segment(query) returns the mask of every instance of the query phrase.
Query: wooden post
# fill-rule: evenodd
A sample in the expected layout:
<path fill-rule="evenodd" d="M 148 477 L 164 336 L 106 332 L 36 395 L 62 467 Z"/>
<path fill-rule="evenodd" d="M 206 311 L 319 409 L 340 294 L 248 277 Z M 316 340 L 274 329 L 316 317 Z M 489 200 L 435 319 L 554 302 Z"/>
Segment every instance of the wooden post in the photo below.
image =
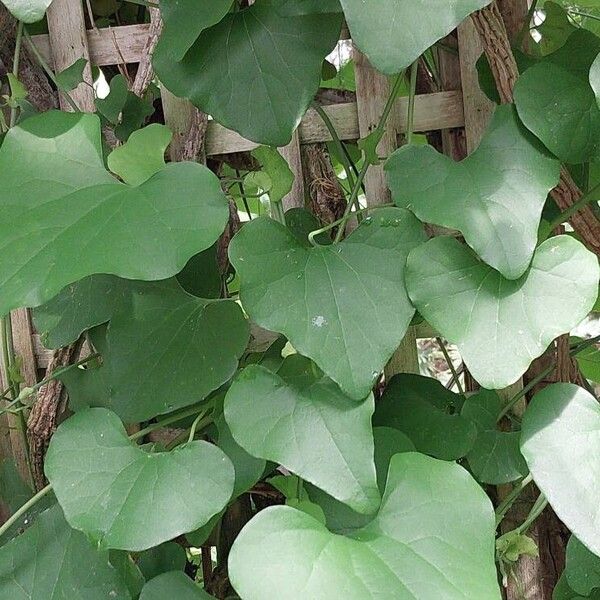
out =
<path fill-rule="evenodd" d="M 282 199 L 283 206 L 286 211 L 292 208 L 303 208 L 305 205 L 305 197 L 304 180 L 299 133 L 297 128 L 293 135 L 291 142 L 286 146 L 279 149 L 280 153 L 286 161 L 294 175 L 294 181 L 292 189 L 289 194 Z"/>
<path fill-rule="evenodd" d="M 356 88 L 360 137 L 364 138 L 370 134 L 377 126 L 391 91 L 388 78 L 373 68 L 365 56 L 355 49 L 354 55 L 356 74 Z M 390 378 L 394 375 L 402 372 L 419 373 L 418 356 L 416 342 L 416 330 L 413 326 L 409 328 L 401 344 L 385 369 L 386 378 Z M 365 185 L 367 205 L 375 206 L 391 202 L 391 193 L 387 185 L 383 165 L 369 167 L 365 180 Z M 394 110 L 392 111 L 386 127 L 385 133 L 378 147 L 378 151 L 381 156 L 389 156 L 398 146 L 397 138 L 398 134 L 398 121 Z"/>
<path fill-rule="evenodd" d="M 59 72 L 70 66 L 82 57 L 88 61 L 83 74 L 85 81 L 69 94 L 82 112 L 94 112 L 95 108 L 93 91 L 91 87 L 92 79 L 90 59 L 83 7 L 81 0 L 54 0 L 47 11 L 47 18 L 51 51 L 55 70 Z M 59 97 L 62 110 L 73 110 L 61 93 Z"/>

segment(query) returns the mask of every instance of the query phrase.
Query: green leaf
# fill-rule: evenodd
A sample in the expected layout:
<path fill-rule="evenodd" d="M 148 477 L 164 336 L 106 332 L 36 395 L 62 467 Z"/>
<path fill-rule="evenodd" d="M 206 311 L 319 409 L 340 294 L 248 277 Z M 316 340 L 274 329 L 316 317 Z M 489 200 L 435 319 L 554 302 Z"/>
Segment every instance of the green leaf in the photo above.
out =
<path fill-rule="evenodd" d="M 164 0 L 161 4 L 161 14 L 163 25 L 160 42 L 173 60 L 178 61 L 182 59 L 201 33 L 206 29 L 215 25 L 225 17 L 233 4 L 233 0 L 213 0 L 207 3 L 194 0 Z"/>
<path fill-rule="evenodd" d="M 69 92 L 77 87 L 84 81 L 83 74 L 88 62 L 85 58 L 79 58 L 79 59 L 62 71 L 56 74 L 56 79 L 61 90 Z"/>
<path fill-rule="evenodd" d="M 120 117 L 127 100 L 129 94 L 127 81 L 124 76 L 119 74 L 113 77 L 110 82 L 110 93 L 104 98 L 95 100 L 96 107 L 99 113 L 111 123 L 115 124 L 119 123 Z"/>
<path fill-rule="evenodd" d="M 28 24 L 37 22 L 44 18 L 46 10 L 52 2 L 52 0 L 1 0 L 6 7 L 16 19 Z"/>
<path fill-rule="evenodd" d="M 55 506 L 37 516 L 35 522 L 22 534 L 0 548 L 0 597 L 7 600 L 104 600 L 130 600 L 131 596 L 118 574 L 109 562 L 107 552 L 100 552 L 92 546 L 83 534 L 70 528 L 63 516 L 59 506 Z"/>
<path fill-rule="evenodd" d="M 358 403 L 345 396 L 332 380 L 324 376 L 310 360 L 298 355 L 292 355 L 286 359 L 277 375 L 258 365 L 249 365 L 234 381 L 226 396 L 224 407 L 225 418 L 236 441 L 252 455 L 276 462 L 295 474 L 317 486 L 360 513 L 372 513 L 376 511 L 380 501 L 373 458 L 374 451 L 371 425 L 374 403 L 372 395 Z"/>
<path fill-rule="evenodd" d="M 507 280 L 490 267 L 480 262 L 470 250 L 453 238 L 439 237 L 412 251 L 408 258 L 406 280 L 410 296 L 421 315 L 450 342 L 457 345 L 463 359 L 476 380 L 486 389 L 501 389 L 513 383 L 525 372 L 532 361 L 541 355 L 555 338 L 570 331 L 588 314 L 596 299 L 599 274 L 598 261 L 583 245 L 570 236 L 558 236 L 546 240 L 536 251 L 530 269 L 518 280 Z"/>
<path fill-rule="evenodd" d="M 292 16 L 312 14 L 341 12 L 341 8 L 339 0 L 280 0 L 280 6 L 278 6 L 276 10 L 282 15 Z"/>
<path fill-rule="evenodd" d="M 600 518 L 600 507 L 598 503 L 600 492 L 600 465 L 596 459 L 600 450 L 600 407 L 596 399 L 585 390 L 572 384 L 553 384 L 536 394 L 527 408 L 522 423 L 521 450 L 536 484 L 546 497 L 559 518 L 590 551 L 600 557 L 600 534 L 597 524 Z"/>
<path fill-rule="evenodd" d="M 600 350 L 595 346 L 589 346 L 582 351 L 577 353 L 576 357 L 575 357 L 579 368 L 584 377 L 599 384 L 600 382 Z"/>
<path fill-rule="evenodd" d="M 496 547 L 499 559 L 504 562 L 512 563 L 516 563 L 521 556 L 526 556 L 539 557 L 539 551 L 536 542 L 531 538 L 525 535 L 520 534 L 515 529 L 499 537 L 496 543 Z"/>
<path fill-rule="evenodd" d="M 407 253 L 425 240 L 421 224 L 408 211 L 394 208 L 376 210 L 357 230 L 342 243 L 331 246 L 311 248 L 297 240 L 293 233 L 278 223 L 266 218 L 256 219 L 245 225 L 232 241 L 229 251 L 230 258 L 241 279 L 240 300 L 253 321 L 266 329 L 284 334 L 297 351 L 310 358 L 352 398 L 361 399 L 369 393 L 380 372 L 401 341 L 414 314 L 414 309 L 407 296 L 404 281 L 404 267 Z"/>
<path fill-rule="evenodd" d="M 387 74 L 398 73 L 409 66 L 433 44 L 450 33 L 471 13 L 489 4 L 491 0 L 455 0 L 451 2 L 443 0 L 358 0 L 340 0 L 354 42 L 368 57 L 371 63 L 380 71 Z"/>
<path fill-rule="evenodd" d="M 40 333 L 43 344 L 48 348 L 57 349 L 68 345 L 76 341 L 84 331 L 101 324 L 108 322 L 114 313 L 130 302 L 132 290 L 137 283 L 110 275 L 92 275 L 67 286 L 57 295 L 48 302 L 34 309 L 33 314 L 36 330 Z"/>
<path fill-rule="evenodd" d="M 157 74 L 162 83 L 177 96 L 188 98 L 199 108 L 227 127 L 254 141 L 274 146 L 286 145 L 314 97 L 319 86 L 322 61 L 338 41 L 342 20 L 342 14 L 312 14 L 297 16 L 280 15 L 277 10 L 279 0 L 258 0 L 253 6 L 227 15 L 216 25 L 203 31 L 178 63 L 172 58 L 168 40 L 161 40 L 154 53 L 153 62 Z"/>
<path fill-rule="evenodd" d="M 217 262 L 217 243 L 206 250 L 192 257 L 181 272 L 177 275 L 177 279 L 181 286 L 189 293 L 197 297 L 217 299 L 221 296 L 222 281 Z"/>
<path fill-rule="evenodd" d="M 600 590 L 600 558 L 585 547 L 575 536 L 571 536 L 567 545 L 565 573 L 569 586 L 577 593 L 583 596 L 588 596 L 595 590 Z"/>
<path fill-rule="evenodd" d="M 8 73 L 7 76 L 10 86 L 11 93 L 10 100 L 10 104 L 16 106 L 18 101 L 27 98 L 28 94 L 27 90 L 22 82 L 12 73 Z"/>
<path fill-rule="evenodd" d="M 494 561 L 494 517 L 492 507 L 486 495 L 461 467 L 414 453 L 406 453 L 392 457 L 385 496 L 377 517 L 368 525 L 347 537 L 330 533 L 319 521 L 289 507 L 271 507 L 260 512 L 242 531 L 234 543 L 229 558 L 229 573 L 233 587 L 244 600 L 263 600 L 277 590 L 278 596 L 290 600 L 322 600 L 336 598 L 347 600 L 373 600 L 380 598 L 414 599 L 420 598 L 500 600 Z"/>
<path fill-rule="evenodd" d="M 148 582 L 143 589 L 139 600 L 164 600 L 167 598 L 172 598 L 178 600 L 210 600 L 214 598 L 207 593 L 190 579 L 186 574 L 176 571 L 162 574 Z"/>
<path fill-rule="evenodd" d="M 68 284 L 95 273 L 111 273 L 130 279 L 157 280 L 169 277 L 179 272 L 190 257 L 212 245 L 223 231 L 229 215 L 228 204 L 217 177 L 204 166 L 194 163 L 171 163 L 141 186 L 133 187 L 119 182 L 105 170 L 101 152 L 99 119 L 93 115 L 51 111 L 31 118 L 9 131 L 0 149 L 0 170 L 3 174 L 0 184 L 0 284 L 2 288 L 0 315 L 20 306 L 37 306 L 49 300 Z M 85 246 L 85 252 L 74 250 Z"/>
<path fill-rule="evenodd" d="M 315 486 L 305 482 L 304 487 L 311 501 L 319 505 L 323 512 L 328 529 L 340 533 L 348 533 L 352 530 L 361 528 L 374 519 L 375 514 L 367 515 L 357 513 L 349 507 Z M 384 494 L 391 458 L 396 454 L 406 452 L 415 452 L 415 447 L 411 440 L 403 433 L 395 429 L 387 427 L 375 427 L 373 431 L 374 449 L 374 459 L 377 476 L 377 484 L 381 494 Z"/>
<path fill-rule="evenodd" d="M 33 494 L 32 490 L 23 480 L 16 467 L 14 460 L 11 458 L 5 458 L 0 461 L 0 501 L 5 504 L 11 514 L 17 510 L 30 499 Z"/>
<path fill-rule="evenodd" d="M 600 600 L 600 593 L 595 593 L 591 596 L 584 597 L 574 591 L 569 587 L 567 579 L 564 572 L 559 579 L 553 591 L 552 600 Z"/>
<path fill-rule="evenodd" d="M 122 581 L 124 582 L 133 598 L 138 598 L 141 591 L 145 583 L 145 579 L 136 563 L 128 552 L 120 550 L 109 550 L 109 560 L 111 564 L 117 571 Z"/>
<path fill-rule="evenodd" d="M 544 2 L 543 10 L 545 14 L 545 18 L 542 24 L 536 27 L 537 31 L 542 37 L 539 43 L 540 52 L 544 55 L 548 55 L 562 47 L 567 41 L 570 35 L 577 29 L 569 18 L 567 13 L 562 6 L 552 1 Z"/>
<path fill-rule="evenodd" d="M 261 165 L 264 172 L 268 175 L 272 184 L 268 190 L 267 189 L 271 202 L 279 202 L 291 191 L 294 181 L 294 175 L 287 162 L 277 150 L 268 146 L 260 146 L 252 151 L 252 155 L 256 158 Z"/>
<path fill-rule="evenodd" d="M 132 186 L 139 186 L 145 182 L 165 167 L 164 154 L 172 138 L 172 133 L 165 125 L 153 124 L 131 134 L 126 143 L 114 149 L 108 157 L 107 164 L 110 170 L 117 175 L 126 183 Z"/>
<path fill-rule="evenodd" d="M 454 460 L 464 457 L 472 447 L 476 436 L 475 426 L 466 418 L 460 415 L 463 397 L 448 390 L 438 380 L 411 374 L 399 374 L 392 378 L 377 406 L 373 421 L 374 425 L 393 427 L 404 433 L 414 444 L 418 451 L 443 460 Z"/>
<path fill-rule="evenodd" d="M 520 125 L 513 106 L 501 106 L 497 109 L 478 149 L 460 163 L 439 153 L 430 146 L 404 146 L 392 154 L 385 167 L 395 203 L 399 206 L 411 210 L 421 220 L 461 231 L 467 242 L 484 261 L 510 279 L 518 278 L 527 270 L 536 246 L 541 215 L 548 193 L 558 183 L 560 164 L 546 155 L 535 138 Z"/>
<path fill-rule="evenodd" d="M 210 518 L 224 508 L 231 496 L 234 480 L 234 470 L 228 458 L 216 447 L 204 441 L 196 441 L 180 446 L 168 453 L 146 453 L 129 440 L 121 422 L 115 414 L 99 407 L 78 413 L 61 424 L 52 438 L 45 461 L 45 473 L 71 526 L 84 532 L 102 547 L 136 551 L 147 549 L 204 525 Z"/>
<path fill-rule="evenodd" d="M 230 300 L 214 301 L 197 298 L 186 293 L 172 280 L 147 285 L 135 292 L 131 303 L 112 317 L 107 339 L 108 351 L 105 360 L 111 390 L 110 407 L 127 422 L 137 422 L 190 405 L 203 399 L 232 377 L 249 340 L 249 326 L 238 304 Z"/>
<path fill-rule="evenodd" d="M 146 580 L 148 581 L 163 573 L 171 571 L 183 571 L 186 565 L 186 551 L 182 546 L 175 542 L 167 542 L 143 552 L 139 555 L 137 563 Z"/>
<path fill-rule="evenodd" d="M 501 399 L 494 391 L 483 390 L 478 393 L 467 398 L 462 408 L 461 415 L 475 424 L 477 428 L 477 436 L 473 447 L 466 456 L 472 472 L 476 479 L 482 483 L 498 485 L 507 483 L 526 476 L 529 468 L 520 452 L 520 433 L 500 431 L 497 426 L 497 419 L 502 407 Z"/>
<path fill-rule="evenodd" d="M 519 115 L 525 126 L 537 136 L 561 161 L 571 163 L 580 163 L 600 155 L 600 112 L 594 92 L 590 84 L 590 69 L 600 50 L 600 40 L 593 34 L 584 30 L 577 30 L 569 38 L 564 46 L 529 69 L 518 79 L 514 91 L 515 102 Z"/>

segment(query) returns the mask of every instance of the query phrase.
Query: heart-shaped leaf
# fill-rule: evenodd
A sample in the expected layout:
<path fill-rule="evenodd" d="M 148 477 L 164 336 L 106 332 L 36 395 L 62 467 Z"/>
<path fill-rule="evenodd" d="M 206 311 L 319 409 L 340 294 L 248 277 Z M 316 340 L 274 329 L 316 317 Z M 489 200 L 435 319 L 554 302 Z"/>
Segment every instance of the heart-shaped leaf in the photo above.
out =
<path fill-rule="evenodd" d="M 413 453 L 405 453 L 392 457 L 385 496 L 377 517 L 370 524 L 347 537 L 331 533 L 317 519 L 288 507 L 272 507 L 262 511 L 244 528 L 234 543 L 229 558 L 229 573 L 234 588 L 244 600 L 265 600 L 276 590 L 279 597 L 289 600 L 322 600 L 336 598 L 347 600 L 373 600 L 377 598 L 466 600 L 500 600 L 494 561 L 494 517 L 492 507 L 485 493 L 460 466 Z"/>
<path fill-rule="evenodd" d="M 377 510 L 380 500 L 373 457 L 374 451 L 371 423 L 374 406 L 373 395 L 358 403 L 345 396 L 335 383 L 320 372 L 311 361 L 297 354 L 287 358 L 277 375 L 258 365 L 250 365 L 236 378 L 226 396 L 224 407 L 225 418 L 237 443 L 254 456 L 274 461 L 320 488 L 360 513 L 372 513 Z"/>
<path fill-rule="evenodd" d="M 164 0 L 161 4 L 161 14 L 163 26 L 159 42 L 164 49 L 174 60 L 179 61 L 194 43 L 201 32 L 221 21 L 231 8 L 234 0 L 213 0 L 208 3 L 191 0 Z"/>
<path fill-rule="evenodd" d="M 374 425 L 393 427 L 407 435 L 418 451 L 443 460 L 454 460 L 464 457 L 472 447 L 476 436 L 476 429 L 472 422 L 459 413 L 465 398 L 448 390 L 438 381 L 432 378 L 409 374 L 399 374 L 392 378 L 377 406 L 373 421 Z"/>
<path fill-rule="evenodd" d="M 230 379 L 238 368 L 238 361 L 245 349 L 249 339 L 249 327 L 238 304 L 230 300 L 210 301 L 188 295 L 173 279 L 146 285 L 135 290 L 131 303 L 112 317 L 107 337 L 108 349 L 104 367 L 110 371 L 107 375 L 110 383 L 110 407 L 127 422 L 137 422 L 198 402 Z M 176 382 L 176 386 L 170 386 L 170 382 Z"/>
<path fill-rule="evenodd" d="M 527 408 L 522 422 L 521 449 L 536 484 L 547 499 L 558 516 L 579 540 L 593 553 L 600 556 L 600 506 L 598 502 L 600 475 L 600 465 L 596 459 L 600 450 L 600 407 L 596 399 L 584 389 L 571 384 L 552 384 L 537 394 Z"/>
<path fill-rule="evenodd" d="M 104 600 L 130 600 L 131 596 L 116 570 L 109 562 L 108 553 L 99 551 L 91 545 L 84 534 L 71 528 L 65 520 L 59 506 L 55 505 L 37 516 L 34 523 L 23 533 L 0 548 L 0 597 L 7 600 Z"/>
<path fill-rule="evenodd" d="M 579 163 L 600 155 L 600 112 L 594 92 L 590 84 L 590 67 L 600 52 L 600 39 L 587 30 L 576 30 L 563 47 L 526 71 L 518 80 L 514 90 L 515 102 L 520 117 L 524 124 L 562 161 L 570 163 Z"/>
<path fill-rule="evenodd" d="M 347 533 L 354 529 L 362 528 L 374 518 L 376 514 L 367 515 L 358 513 L 320 489 L 304 481 L 304 487 L 311 501 L 320 507 L 325 517 L 325 521 L 329 530 L 339 533 Z M 411 440 L 404 434 L 396 429 L 385 427 L 374 427 L 373 431 L 374 449 L 374 459 L 377 476 L 377 484 L 381 494 L 385 492 L 386 483 L 391 459 L 395 454 L 415 451 L 415 447 Z"/>
<path fill-rule="evenodd" d="M 234 482 L 234 469 L 226 455 L 215 446 L 203 441 L 196 441 L 180 446 L 168 453 L 146 453 L 130 441 L 120 419 L 108 410 L 94 408 L 78 413 L 61 424 L 52 438 L 45 461 L 45 473 L 71 526 L 84 532 L 103 547 L 137 551 L 144 550 L 198 528 L 225 507 L 232 494 Z"/>
<path fill-rule="evenodd" d="M 139 554 L 137 562 L 138 566 L 144 577 L 148 581 L 164 573 L 172 571 L 183 571 L 186 565 L 186 551 L 182 546 L 175 542 L 167 542 Z"/>
<path fill-rule="evenodd" d="M 520 433 L 500 431 L 497 426 L 497 419 L 502 407 L 502 403 L 498 395 L 494 391 L 484 390 L 466 399 L 460 414 L 474 423 L 477 428 L 477 435 L 473 447 L 467 455 L 469 466 L 476 479 L 482 483 L 497 485 L 507 483 L 526 476 L 528 472 L 528 468 L 520 451 Z"/>
<path fill-rule="evenodd" d="M 139 186 L 165 167 L 164 154 L 172 138 L 172 133 L 166 126 L 158 124 L 152 124 L 131 134 L 127 141 L 113 150 L 108 156 L 107 163 L 110 170 L 117 175 L 126 183 L 132 186 Z"/>
<path fill-rule="evenodd" d="M 195 42 L 178 62 L 172 59 L 168 41 L 160 42 L 155 51 L 153 61 L 156 72 L 162 83 L 177 96 L 189 98 L 194 104 L 227 127 L 256 142 L 277 146 L 286 144 L 312 101 L 319 86 L 322 61 L 335 45 L 339 37 L 342 20 L 342 13 L 314 14 L 292 16 L 280 15 L 277 10 L 280 0 L 257 0 L 251 7 L 228 14 L 217 24 L 201 33 Z"/>
<path fill-rule="evenodd" d="M 2 2 L 16 19 L 25 23 L 34 23 L 41 20 L 45 16 L 45 12 L 52 2 L 52 0 L 2 0 Z"/>
<path fill-rule="evenodd" d="M 433 44 L 450 33 L 471 13 L 489 4 L 491 0 L 422 0 L 341 0 L 347 22 L 354 42 L 365 53 L 376 68 L 386 74 L 398 73 L 410 65 Z"/>
<path fill-rule="evenodd" d="M 408 252 L 424 241 L 423 227 L 412 214 L 402 208 L 379 209 L 342 243 L 330 246 L 313 248 L 301 243 L 290 231 L 275 221 L 265 218 L 256 219 L 245 225 L 232 241 L 229 251 L 230 258 L 241 279 L 240 298 L 245 309 L 256 323 L 269 330 L 284 334 L 299 352 L 309 357 L 351 397 L 357 399 L 366 397 L 380 372 L 403 338 L 414 312 L 406 292 L 404 281 L 404 267 Z"/>
<path fill-rule="evenodd" d="M 530 269 L 518 280 L 508 280 L 479 260 L 467 247 L 450 237 L 435 238 L 411 252 L 408 259 L 406 281 L 411 299 L 424 318 L 450 342 L 457 344 L 464 361 L 477 381 L 486 389 L 501 389 L 513 383 L 523 374 L 534 359 L 540 356 L 555 338 L 570 331 L 589 313 L 596 299 L 599 274 L 598 261 L 581 243 L 568 235 L 547 239 L 536 251 Z"/>
<path fill-rule="evenodd" d="M 0 149 L 0 263 L 0 315 L 18 306 L 37 306 L 50 299 L 68 284 L 95 273 L 110 273 L 131 279 L 154 280 L 167 278 L 179 272 L 190 257 L 210 246 L 222 232 L 229 216 L 228 204 L 216 176 L 203 166 L 195 163 L 171 163 L 140 186 L 132 187 L 117 181 L 104 167 L 101 150 L 100 121 L 95 115 L 48 112 L 28 119 L 8 132 Z M 73 252 L 73 248 L 84 248 L 86 252 Z"/>
<path fill-rule="evenodd" d="M 585 547 L 575 536 L 571 536 L 567 545 L 566 556 L 566 564 L 564 574 L 567 579 L 569 587 L 575 592 L 583 596 L 588 596 L 595 590 L 600 592 L 600 558 Z"/>
<path fill-rule="evenodd" d="M 111 319 L 103 352 L 103 365 L 100 369 L 72 370 L 60 375 L 67 387 L 73 409 L 85 406 L 104 406 L 114 411 L 126 422 L 137 422 L 193 404 L 203 399 L 233 376 L 249 339 L 249 326 L 239 306 L 231 300 L 205 300 L 186 293 L 174 279 L 158 282 L 128 282 L 114 278 L 103 277 L 97 288 L 91 283 L 92 292 L 107 292 L 100 300 L 101 311 L 92 312 L 94 322 L 102 317 Z M 81 315 L 86 318 L 91 315 L 85 309 Z M 71 327 L 72 332 L 80 327 Z"/>
<path fill-rule="evenodd" d="M 537 241 L 537 235 L 542 211 L 549 191 L 558 183 L 560 166 L 558 162 L 546 156 L 539 146 L 539 142 L 520 125 L 513 106 L 502 106 L 497 108 L 493 118 L 478 149 L 459 164 L 439 153 L 430 146 L 403 146 L 391 156 L 385 167 L 393 197 L 397 205 L 411 210 L 421 220 L 461 231 L 467 242 L 484 261 L 510 279 L 520 278 L 529 266 Z"/>
<path fill-rule="evenodd" d="M 162 574 L 149 581 L 144 587 L 140 596 L 139 600 L 164 600 L 169 597 L 178 600 L 212 600 L 214 597 L 205 592 L 202 588 L 183 573 L 179 571 L 175 571 Z"/>

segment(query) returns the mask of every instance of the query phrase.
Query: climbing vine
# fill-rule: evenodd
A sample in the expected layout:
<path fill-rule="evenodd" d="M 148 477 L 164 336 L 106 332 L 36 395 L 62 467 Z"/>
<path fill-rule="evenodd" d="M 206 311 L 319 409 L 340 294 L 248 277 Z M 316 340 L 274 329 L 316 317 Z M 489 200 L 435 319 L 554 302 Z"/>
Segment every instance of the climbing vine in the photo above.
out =
<path fill-rule="evenodd" d="M 153 54 L 154 81 L 136 96 L 125 73 L 111 73 L 109 94 L 95 99 L 96 113 L 80 112 L 71 94 L 84 81 L 85 59 L 56 74 L 35 46 L 31 33 L 42 31 L 49 0 L 1 0 L 16 20 L 13 64 L 7 66 L 0 124 L 0 334 L 6 387 L 0 410 L 22 434 L 24 474 L 7 459 L 0 466 L 0 497 L 10 510 L 0 529 L 0 600 L 211 598 L 497 600 L 521 556 L 538 554 L 529 530 L 549 504 L 571 533 L 565 570 L 555 589 L 554 600 L 596 598 L 600 591 L 600 461 L 600 409 L 592 384 L 600 381 L 598 339 L 567 337 L 596 308 L 600 272 L 593 234 L 600 183 L 600 3 L 534 4 L 519 36 L 502 56 L 506 69 L 501 71 L 488 46 L 478 65 L 481 88 L 497 106 L 475 152 L 455 163 L 415 128 L 415 100 L 421 69 L 436 79 L 438 51 L 447 35 L 472 15 L 507 35 L 491 0 L 440 2 L 397 0 L 160 0 L 163 29 Z M 325 84 L 342 91 L 353 89 L 352 63 L 333 66 L 327 60 L 345 23 L 356 46 L 389 81 L 389 94 L 376 127 L 356 144 L 343 142 L 318 97 Z M 332 138 L 327 157 L 341 205 L 325 213 L 284 206 L 295 176 L 277 148 L 289 144 L 302 118 L 312 106 Z M 228 161 L 165 160 L 174 138 L 154 100 L 167 92 L 188 100 L 213 120 L 257 144 L 252 152 Z M 34 386 L 25 386 L 12 334 L 11 312 L 29 308 L 45 348 L 70 358 Z M 453 376 L 448 386 L 431 377 L 386 369 L 410 328 L 431 330 Z M 19 73 L 25 45 L 70 110 L 35 111 Z M 68 399 L 60 413 L 58 396 L 44 441 L 29 448 L 27 417 L 41 407 L 43 390 L 53 382 L 65 387 Z M 402 96 L 406 97 L 406 142 L 389 156 L 381 156 L 380 145 Z M 370 207 L 363 191 L 370 171 L 383 166 L 393 201 Z M 505 519 L 523 492 L 540 490 L 527 517 L 509 530 Z M 132 15 L 143 18 L 158 5 L 139 0 Z M 453 365 L 449 346 L 462 357 L 462 372 Z M 524 387 L 518 385 L 534 364 L 539 367 Z M 102 18 L 132 9 L 115 5 Z"/>

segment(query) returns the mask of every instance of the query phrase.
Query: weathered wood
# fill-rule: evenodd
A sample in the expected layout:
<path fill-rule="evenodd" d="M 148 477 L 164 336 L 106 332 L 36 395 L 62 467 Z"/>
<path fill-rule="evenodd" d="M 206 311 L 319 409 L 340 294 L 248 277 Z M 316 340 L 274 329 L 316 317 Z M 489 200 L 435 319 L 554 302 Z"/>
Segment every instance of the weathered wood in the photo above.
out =
<path fill-rule="evenodd" d="M 291 142 L 287 146 L 279 148 L 279 152 L 289 165 L 290 169 L 294 175 L 294 182 L 291 191 L 282 199 L 284 210 L 288 210 L 292 208 L 303 208 L 305 204 L 305 195 L 302 157 L 300 147 L 300 137 L 297 129 L 293 134 Z"/>
<path fill-rule="evenodd" d="M 461 91 L 450 91 L 431 94 L 418 95 L 415 100 L 415 112 L 414 123 L 416 133 L 465 126 L 465 120 Z M 214 121 L 209 121 L 206 142 L 206 151 L 208 156 L 250 151 L 259 145 L 247 140 L 237 133 L 226 128 Z M 322 107 L 328 114 L 341 140 L 356 140 L 360 138 L 357 103 L 341 103 Z M 331 141 L 331 137 L 322 120 L 313 109 L 309 109 L 302 120 L 298 131 L 301 144 L 305 144 Z M 397 102 L 395 114 L 393 118 L 397 132 L 401 133 L 406 131 L 408 102 L 406 98 L 400 98 Z"/>
<path fill-rule="evenodd" d="M 20 370 L 24 380 L 24 385 L 29 386 L 35 385 L 38 381 L 37 368 L 37 360 L 34 343 L 32 338 L 33 330 L 31 315 L 29 310 L 24 308 L 15 310 L 11 314 L 13 342 L 15 354 L 21 361 Z"/>
<path fill-rule="evenodd" d="M 149 11 L 151 22 L 143 52 L 139 62 L 134 82 L 132 86 L 131 91 L 138 96 L 143 97 L 154 76 L 154 71 L 152 65 L 152 56 L 162 30 L 162 22 L 159 9 L 150 7 Z"/>
<path fill-rule="evenodd" d="M 97 31 L 87 30 L 87 38 L 91 63 L 97 66 L 103 66 L 121 64 L 124 60 L 127 64 L 140 62 L 144 54 L 150 30 L 150 24 L 141 24 L 98 29 Z M 50 43 L 50 37 L 45 34 L 32 36 L 35 44 L 43 57 L 51 66 L 55 66 Z"/>
<path fill-rule="evenodd" d="M 56 71 L 62 71 L 81 58 L 85 58 L 88 62 L 83 72 L 83 82 L 69 94 L 82 112 L 95 112 L 93 89 L 89 86 L 93 83 L 92 77 L 83 6 L 80 0 L 54 0 L 47 11 L 50 53 L 52 58 L 52 65 Z M 59 94 L 59 99 L 62 110 L 73 110 L 65 99 L 64 94 Z"/>
<path fill-rule="evenodd" d="M 461 77 L 462 84 L 467 150 L 469 154 L 478 147 L 493 111 L 493 104 L 480 89 L 476 67 L 476 63 L 483 51 L 480 39 L 474 24 L 471 20 L 467 19 L 458 27 L 458 41 Z"/>

